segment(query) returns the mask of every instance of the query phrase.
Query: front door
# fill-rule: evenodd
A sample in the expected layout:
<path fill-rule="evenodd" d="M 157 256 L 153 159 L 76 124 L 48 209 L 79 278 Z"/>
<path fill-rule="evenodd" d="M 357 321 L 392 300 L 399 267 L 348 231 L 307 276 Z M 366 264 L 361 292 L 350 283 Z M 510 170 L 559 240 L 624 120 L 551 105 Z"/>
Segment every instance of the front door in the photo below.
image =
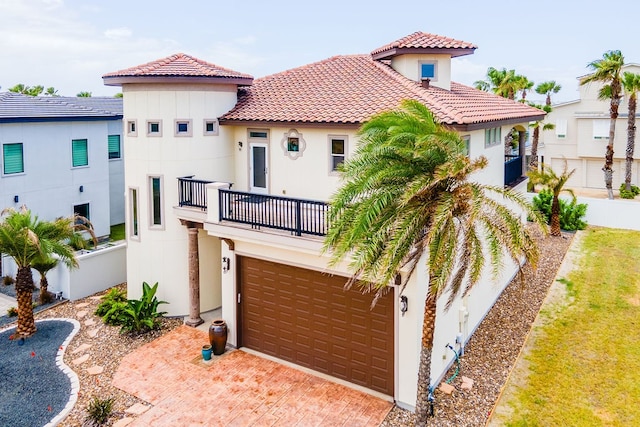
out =
<path fill-rule="evenodd" d="M 251 142 L 250 147 L 250 192 L 262 194 L 268 194 L 267 176 L 268 172 L 268 150 L 267 152 L 268 145 L 264 143 Z"/>

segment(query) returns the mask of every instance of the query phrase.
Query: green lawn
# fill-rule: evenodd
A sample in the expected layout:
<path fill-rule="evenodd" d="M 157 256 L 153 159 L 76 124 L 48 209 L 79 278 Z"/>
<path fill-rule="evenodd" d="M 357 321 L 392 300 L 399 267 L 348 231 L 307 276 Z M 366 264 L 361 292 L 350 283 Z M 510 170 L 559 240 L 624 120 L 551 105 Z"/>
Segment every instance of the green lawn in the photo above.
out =
<path fill-rule="evenodd" d="M 111 225 L 110 234 L 110 240 L 113 241 L 124 240 L 125 238 L 125 224 L 123 223 L 124 224 L 119 224 L 112 226 Z"/>
<path fill-rule="evenodd" d="M 582 257 L 568 276 L 561 281 L 566 286 L 571 302 L 565 306 L 543 327 L 526 359 L 529 363 L 529 376 L 508 403 L 514 411 L 506 426 L 623 426 L 640 425 L 640 232 L 594 228 L 586 231 L 582 244 Z"/>

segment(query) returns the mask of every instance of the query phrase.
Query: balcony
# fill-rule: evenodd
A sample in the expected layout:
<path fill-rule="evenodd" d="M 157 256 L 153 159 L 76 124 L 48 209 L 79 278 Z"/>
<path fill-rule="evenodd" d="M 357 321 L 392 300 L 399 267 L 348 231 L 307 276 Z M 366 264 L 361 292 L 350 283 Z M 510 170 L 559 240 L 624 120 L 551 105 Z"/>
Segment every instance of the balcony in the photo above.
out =
<path fill-rule="evenodd" d="M 504 172 L 504 186 L 513 186 L 518 183 L 522 181 L 523 176 L 522 175 L 522 156 L 516 155 L 505 155 Z"/>
<path fill-rule="evenodd" d="M 308 235 L 317 236 L 326 236 L 327 228 L 326 215 L 328 207 L 327 203 L 319 201 L 236 191 L 222 188 L 212 190 L 206 186 L 214 181 L 197 180 L 192 177 L 178 178 L 178 199 L 180 207 L 194 207 L 207 212 L 210 206 L 218 210 L 218 215 L 209 211 L 207 217 L 215 222 L 244 224 L 258 230 L 263 228 L 286 231 L 296 236 Z M 217 192 L 218 200 L 208 200 L 207 193 L 212 196 Z"/>

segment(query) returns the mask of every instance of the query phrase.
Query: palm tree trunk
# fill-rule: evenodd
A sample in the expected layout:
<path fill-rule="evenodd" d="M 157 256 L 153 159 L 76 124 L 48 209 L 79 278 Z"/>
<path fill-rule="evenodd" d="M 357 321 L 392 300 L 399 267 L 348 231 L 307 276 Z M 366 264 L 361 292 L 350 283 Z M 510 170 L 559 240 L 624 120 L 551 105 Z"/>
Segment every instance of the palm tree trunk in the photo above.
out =
<path fill-rule="evenodd" d="M 431 408 L 432 403 L 429 399 L 431 379 L 430 368 L 431 370 L 431 359 L 433 346 L 436 315 L 436 307 L 437 299 L 435 295 L 428 293 L 425 304 L 425 311 L 423 319 L 422 336 L 418 375 L 416 406 L 416 427 L 425 427 L 432 415 Z"/>
<path fill-rule="evenodd" d="M 607 189 L 609 199 L 613 199 L 612 179 L 613 175 L 613 160 L 614 150 L 615 126 L 618 115 L 618 109 L 620 101 L 619 90 L 619 85 L 617 89 L 613 87 L 613 81 L 611 90 L 613 94 L 611 98 L 610 109 L 610 118 L 609 141 L 607 145 L 605 156 L 605 163 L 602 169 L 604 173 L 605 185 Z"/>
<path fill-rule="evenodd" d="M 41 304 L 46 304 L 52 301 L 52 296 L 49 294 L 48 289 L 48 281 L 45 274 L 41 274 L 40 285 L 40 294 L 39 299 Z"/>
<path fill-rule="evenodd" d="M 553 197 L 551 211 L 551 221 L 550 234 L 553 236 L 561 236 L 560 217 L 560 207 L 558 195 L 554 195 Z"/>
<path fill-rule="evenodd" d="M 32 273 L 30 267 L 19 267 L 16 277 L 16 288 L 18 308 L 18 316 L 17 333 L 19 336 L 26 337 L 30 336 L 36 332 L 35 320 L 34 320 L 32 300 L 34 287 Z"/>
<path fill-rule="evenodd" d="M 631 191 L 632 168 L 634 151 L 636 130 L 635 119 L 637 103 L 636 93 L 632 93 L 629 99 L 628 111 L 629 111 L 628 119 L 627 134 L 626 159 L 625 170 L 625 187 L 627 191 Z"/>
<path fill-rule="evenodd" d="M 537 155 L 539 140 L 540 131 L 540 127 L 543 123 L 539 123 L 534 129 L 533 133 L 531 151 L 531 157 L 529 167 L 530 170 L 534 171 L 538 169 L 538 155 Z"/>

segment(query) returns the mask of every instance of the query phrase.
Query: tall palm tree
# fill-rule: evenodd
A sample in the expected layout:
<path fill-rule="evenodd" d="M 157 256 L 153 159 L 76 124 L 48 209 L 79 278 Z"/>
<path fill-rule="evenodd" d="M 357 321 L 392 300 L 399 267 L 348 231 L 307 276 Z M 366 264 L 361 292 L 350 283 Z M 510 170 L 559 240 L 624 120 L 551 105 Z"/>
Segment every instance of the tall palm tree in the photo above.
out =
<path fill-rule="evenodd" d="M 551 94 L 556 94 L 561 90 L 562 86 L 558 84 L 554 81 L 546 81 L 539 84 L 535 87 L 535 91 L 539 94 L 546 95 L 545 105 L 549 107 L 551 106 Z"/>
<path fill-rule="evenodd" d="M 529 172 L 530 181 L 535 185 L 540 184 L 551 190 L 553 195 L 550 220 L 550 234 L 553 236 L 561 236 L 560 217 L 560 210 L 559 195 L 564 191 L 572 195 L 574 202 L 576 197 L 572 189 L 564 189 L 564 186 L 570 178 L 575 173 L 575 169 L 569 172 L 567 170 L 567 165 L 565 161 L 564 169 L 562 174 L 558 175 L 553 171 L 551 167 L 543 167 L 542 170 L 533 170 Z"/>
<path fill-rule="evenodd" d="M 551 130 L 555 128 L 555 125 L 551 123 L 546 123 L 540 120 L 532 123 L 529 125 L 533 130 L 531 149 L 529 165 L 529 170 L 538 170 L 538 153 L 537 155 L 540 134 L 540 130 Z M 543 106 L 535 104 L 530 102 L 529 105 L 538 109 L 543 110 L 548 113 L 551 111 L 551 107 L 548 105 Z"/>
<path fill-rule="evenodd" d="M 487 75 L 486 80 L 475 81 L 474 85 L 478 90 L 490 91 L 505 98 L 511 99 L 515 99 L 515 95 L 519 89 L 518 88 L 518 81 L 514 70 L 506 70 L 506 67 L 499 70 L 493 67 L 489 67 L 487 71 Z"/>
<path fill-rule="evenodd" d="M 631 191 L 631 185 L 633 158 L 635 145 L 636 125 L 637 94 L 640 89 L 640 74 L 637 74 L 629 72 L 624 72 L 622 80 L 622 84 L 625 91 L 628 95 L 628 113 L 627 136 L 625 175 L 625 187 L 627 191 Z"/>
<path fill-rule="evenodd" d="M 31 268 L 33 261 L 56 254 L 60 261 L 72 268 L 78 265 L 73 250 L 67 243 L 73 232 L 73 218 L 59 218 L 53 221 L 41 221 L 27 209 L 23 206 L 20 210 L 6 209 L 2 212 L 4 219 L 0 224 L 0 251 L 12 257 L 18 268 L 16 279 L 16 286 L 18 309 L 18 319 L 17 334 L 25 338 L 36 332 L 32 302 L 32 296 L 34 285 Z"/>
<path fill-rule="evenodd" d="M 58 259 L 51 257 L 46 257 L 44 258 L 40 258 L 35 260 L 31 263 L 31 267 L 37 271 L 40 275 L 40 294 L 39 299 L 41 304 L 45 304 L 51 302 L 52 298 L 51 294 L 48 291 L 48 281 L 46 277 L 47 273 L 58 265 Z"/>
<path fill-rule="evenodd" d="M 345 286 L 366 282 L 365 289 L 375 290 L 374 302 L 385 292 L 403 267 L 408 266 L 408 272 L 402 280 L 402 291 L 425 254 L 429 277 L 422 331 L 416 412 L 418 426 L 426 425 L 428 420 L 429 394 L 432 389 L 430 368 L 438 297 L 448 292 L 447 309 L 458 295 L 467 293 L 480 279 L 485 260 L 490 260 L 494 273 L 499 271 L 503 257 L 508 257 L 518 264 L 523 257 L 535 264 L 538 254 L 537 248 L 519 216 L 500 202 L 499 197 L 530 213 L 543 228 L 541 218 L 520 195 L 500 187 L 484 185 L 467 180 L 471 174 L 487 165 L 486 157 L 471 160 L 463 154 L 464 143 L 458 134 L 437 123 L 432 113 L 418 101 L 404 100 L 399 109 L 380 113 L 372 117 L 359 131 L 360 142 L 355 155 L 342 166 L 344 184 L 331 198 L 328 216 L 330 227 L 324 243 L 324 251 L 331 251 L 331 262 L 335 264 L 348 256 L 353 274 Z"/>
<path fill-rule="evenodd" d="M 519 101 L 523 103 L 526 102 L 527 91 L 529 91 L 533 88 L 535 83 L 529 80 L 526 76 L 522 75 L 516 75 L 516 86 L 521 93 L 521 97 Z"/>
<path fill-rule="evenodd" d="M 624 63 L 624 58 L 620 50 L 613 50 L 604 53 L 602 59 L 595 60 L 587 65 L 594 73 L 584 77 L 580 81 L 580 86 L 594 82 L 604 83 L 599 92 L 599 99 L 610 99 L 610 121 L 609 140 L 606 148 L 605 161 L 603 168 L 605 183 L 608 193 L 609 199 L 613 199 L 613 192 L 612 185 L 613 171 L 612 167 L 613 163 L 615 130 L 615 125 L 618 114 L 618 110 L 621 98 L 621 70 Z"/>

